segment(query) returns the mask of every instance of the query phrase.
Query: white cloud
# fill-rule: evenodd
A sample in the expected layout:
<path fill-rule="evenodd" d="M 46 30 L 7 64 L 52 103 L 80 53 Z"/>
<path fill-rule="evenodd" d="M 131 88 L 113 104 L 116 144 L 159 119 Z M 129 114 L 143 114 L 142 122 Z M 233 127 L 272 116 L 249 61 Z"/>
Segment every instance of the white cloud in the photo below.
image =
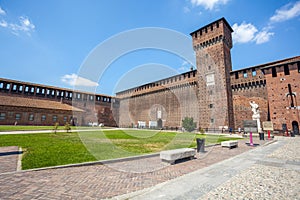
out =
<path fill-rule="evenodd" d="M 25 33 L 30 36 L 33 31 L 35 30 L 35 26 L 27 16 L 20 16 L 18 20 L 20 21 L 16 22 L 9 22 L 6 20 L 2 19 L 0 22 L 0 27 L 5 28 L 6 28 L 12 32 L 14 34 L 18 36 L 21 32 Z M 0 14 L 4 15 L 6 14 L 4 10 L 0 7 Z"/>
<path fill-rule="evenodd" d="M 246 43 L 252 41 L 254 37 L 256 32 L 258 31 L 256 27 L 250 23 L 246 24 L 244 21 L 241 25 L 239 25 L 235 23 L 232 27 L 232 28 L 234 31 L 232 35 L 234 43 Z"/>
<path fill-rule="evenodd" d="M 270 19 L 271 22 L 280 22 L 285 21 L 298 16 L 300 15 L 300 1 L 298 1 L 293 4 L 290 3 L 284 6 L 277 10 L 276 9 L 275 15 L 273 15 Z"/>
<path fill-rule="evenodd" d="M 183 61 L 181 65 L 182 66 L 177 69 L 179 73 L 186 72 L 191 70 L 191 64 L 189 62 L 185 61 Z"/>
<path fill-rule="evenodd" d="M 191 0 L 192 5 L 197 6 L 202 6 L 206 9 L 208 10 L 212 10 L 214 9 L 216 5 L 221 4 L 225 4 L 230 0 Z"/>
<path fill-rule="evenodd" d="M 184 13 L 189 13 L 191 11 L 189 7 L 185 6 L 183 9 Z"/>
<path fill-rule="evenodd" d="M 61 76 L 61 81 L 71 86 L 81 86 L 94 87 L 99 85 L 99 84 L 88 79 L 81 77 L 80 77 L 77 75 L 73 73 L 74 74 L 67 74 L 62 77 Z"/>
<path fill-rule="evenodd" d="M 262 31 L 260 32 L 256 35 L 254 39 L 256 42 L 256 44 L 261 44 L 269 41 L 271 36 L 275 35 L 274 34 L 274 33 L 266 31 Z"/>
<path fill-rule="evenodd" d="M 1 20 L 0 22 L 0 26 L 5 28 L 9 25 L 8 24 L 5 20 Z"/>
<path fill-rule="evenodd" d="M 0 6 L 0 15 L 6 15 L 6 13 Z"/>
<path fill-rule="evenodd" d="M 254 42 L 257 44 L 261 44 L 269 41 L 271 36 L 275 34 L 273 33 L 268 31 L 268 29 L 265 29 L 261 31 L 258 31 L 258 30 L 255 26 L 250 23 L 246 23 L 244 22 L 240 25 L 239 25 L 235 23 L 232 27 L 232 28 L 234 31 L 232 35 L 234 43 L 243 43 Z"/>
<path fill-rule="evenodd" d="M 23 17 L 22 15 L 19 19 L 19 24 L 13 24 L 15 23 L 9 24 L 9 25 L 12 30 L 16 32 L 21 31 L 27 32 L 27 33 L 34 30 L 35 29 L 35 25 L 29 21 L 28 17 Z"/>

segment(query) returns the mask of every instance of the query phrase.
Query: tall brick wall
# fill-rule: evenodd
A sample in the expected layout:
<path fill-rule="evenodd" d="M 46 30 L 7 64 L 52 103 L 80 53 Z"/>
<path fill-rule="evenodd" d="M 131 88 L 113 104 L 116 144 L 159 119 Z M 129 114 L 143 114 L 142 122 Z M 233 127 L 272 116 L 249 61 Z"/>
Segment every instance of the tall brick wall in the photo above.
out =
<path fill-rule="evenodd" d="M 300 120 L 300 100 L 299 96 L 300 92 L 300 57 L 296 57 L 287 62 L 276 65 L 265 67 L 263 70 L 265 73 L 267 84 L 268 97 L 270 106 L 270 113 L 271 119 L 276 130 L 282 130 L 282 124 L 286 124 L 289 131 L 290 130 L 294 130 L 297 125 L 299 126 Z M 288 89 L 290 84 L 290 90 Z"/>
<path fill-rule="evenodd" d="M 263 73 L 259 67 L 252 67 L 246 69 L 238 70 L 231 72 L 231 85 L 233 97 L 233 106 L 234 112 L 235 128 L 243 128 L 243 120 L 252 120 L 252 114 L 251 107 L 249 102 L 254 101 L 258 104 L 260 109 L 261 121 L 268 121 L 268 97 L 265 77 Z"/>
<path fill-rule="evenodd" d="M 181 122 L 184 117 L 193 117 L 197 124 L 199 119 L 197 94 L 198 86 L 196 80 L 196 71 L 191 71 L 189 72 L 148 84 L 142 86 L 117 93 L 117 96 L 119 107 L 118 115 L 120 127 L 126 127 L 134 125 L 137 125 L 138 121 L 144 121 L 148 127 L 149 125 L 149 121 L 157 121 L 161 118 L 163 127 L 175 128 L 181 127 Z"/>

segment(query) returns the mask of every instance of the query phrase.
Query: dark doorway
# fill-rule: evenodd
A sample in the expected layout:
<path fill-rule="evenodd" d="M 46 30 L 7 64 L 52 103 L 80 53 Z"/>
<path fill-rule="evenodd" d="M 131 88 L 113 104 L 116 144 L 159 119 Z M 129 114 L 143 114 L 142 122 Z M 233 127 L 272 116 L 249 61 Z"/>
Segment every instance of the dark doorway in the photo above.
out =
<path fill-rule="evenodd" d="M 160 119 L 158 119 L 157 124 L 158 129 L 162 129 L 162 120 Z"/>
<path fill-rule="evenodd" d="M 296 135 L 299 135 L 299 126 L 297 121 L 293 121 L 292 124 L 293 133 Z"/>

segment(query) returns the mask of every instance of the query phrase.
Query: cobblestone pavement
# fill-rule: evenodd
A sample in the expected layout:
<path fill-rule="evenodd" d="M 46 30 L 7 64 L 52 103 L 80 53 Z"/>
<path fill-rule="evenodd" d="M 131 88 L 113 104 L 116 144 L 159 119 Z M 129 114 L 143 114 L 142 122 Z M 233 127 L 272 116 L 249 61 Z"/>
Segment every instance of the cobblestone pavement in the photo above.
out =
<path fill-rule="evenodd" d="M 3 173 L 8 172 L 12 172 L 17 171 L 18 163 L 19 152 L 19 148 L 16 146 L 10 146 L 8 147 L 0 147 L 0 174 Z"/>
<path fill-rule="evenodd" d="M 128 194 L 115 197 L 115 199 L 196 199 L 210 200 L 221 199 L 250 199 L 281 199 L 288 199 L 295 200 L 300 199 L 300 159 L 299 155 L 300 137 L 290 138 L 281 137 L 273 143 L 252 150 L 196 171 L 146 189 Z"/>
<path fill-rule="evenodd" d="M 279 141 L 279 145 L 283 145 L 282 146 L 270 154 L 264 159 L 258 160 L 253 166 L 239 174 L 215 190 L 202 197 L 202 199 L 292 199 L 290 200 L 300 199 L 300 157 L 299 153 L 300 141 L 300 136 L 295 138 L 281 138 L 285 141 Z"/>
<path fill-rule="evenodd" d="M 5 173 L 0 173 L 0 199 L 100 199 L 112 197 L 144 189 L 175 178 L 187 174 L 248 151 L 254 148 L 245 145 L 245 140 L 239 142 L 239 147 L 232 149 L 223 148 L 218 145 L 206 148 L 206 152 L 198 154 L 196 159 L 178 163 L 174 165 L 167 165 L 161 162 L 158 156 L 136 160 L 117 162 L 103 165 L 99 164 L 93 165 L 41 170 L 37 170 Z M 266 141 L 255 141 L 262 145 Z"/>

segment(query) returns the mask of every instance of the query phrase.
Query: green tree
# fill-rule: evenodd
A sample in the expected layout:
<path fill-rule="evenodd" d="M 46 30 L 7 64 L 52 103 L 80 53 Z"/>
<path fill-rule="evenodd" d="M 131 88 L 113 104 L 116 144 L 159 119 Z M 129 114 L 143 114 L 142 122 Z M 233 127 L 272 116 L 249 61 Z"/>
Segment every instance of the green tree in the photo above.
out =
<path fill-rule="evenodd" d="M 191 118 L 187 117 L 185 117 L 182 121 L 182 125 L 185 130 L 189 132 L 193 132 L 191 131 L 195 130 L 196 126 L 196 122 L 194 122 L 192 116 Z"/>
<path fill-rule="evenodd" d="M 53 130 L 56 135 L 57 129 L 58 131 L 59 124 L 57 121 L 54 125 L 54 126 Z"/>
<path fill-rule="evenodd" d="M 67 121 L 66 123 L 64 128 L 68 133 L 71 129 L 70 125 Z"/>

